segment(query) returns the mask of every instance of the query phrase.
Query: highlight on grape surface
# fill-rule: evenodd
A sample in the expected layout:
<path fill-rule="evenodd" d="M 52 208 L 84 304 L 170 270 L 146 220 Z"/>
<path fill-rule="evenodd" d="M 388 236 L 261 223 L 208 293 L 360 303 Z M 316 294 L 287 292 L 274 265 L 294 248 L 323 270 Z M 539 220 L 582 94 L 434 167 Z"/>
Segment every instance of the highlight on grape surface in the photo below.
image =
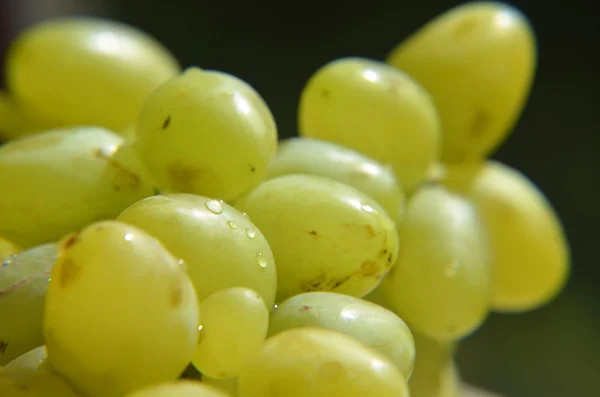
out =
<path fill-rule="evenodd" d="M 51 19 L 22 31 L 12 43 L 4 67 L 8 87 L 0 95 L 0 295 L 0 397 L 360 397 L 452 397 L 489 395 L 464 383 L 454 359 L 456 348 L 482 325 L 491 312 L 525 312 L 549 303 L 561 290 L 569 275 L 570 253 L 566 235 L 549 199 L 524 173 L 490 158 L 518 121 L 534 80 L 537 57 L 534 30 L 525 15 L 506 3 L 471 2 L 441 13 L 377 60 L 354 56 L 334 59 L 313 72 L 298 99 L 298 136 L 281 140 L 271 109 L 253 85 L 225 71 L 183 66 L 159 40 L 134 27 L 98 18 Z"/>

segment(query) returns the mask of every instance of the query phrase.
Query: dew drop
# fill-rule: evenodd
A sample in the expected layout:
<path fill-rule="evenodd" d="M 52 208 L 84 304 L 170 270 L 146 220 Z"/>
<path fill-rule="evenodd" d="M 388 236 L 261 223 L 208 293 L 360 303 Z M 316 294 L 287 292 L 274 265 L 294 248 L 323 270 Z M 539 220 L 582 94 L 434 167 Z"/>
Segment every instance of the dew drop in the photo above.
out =
<path fill-rule="evenodd" d="M 250 239 L 254 239 L 255 237 L 255 233 L 253 229 L 247 228 L 246 229 L 246 234 Z"/>
<path fill-rule="evenodd" d="M 367 205 L 363 205 L 362 208 L 365 211 L 371 213 L 375 212 L 375 211 L 371 206 Z"/>
<path fill-rule="evenodd" d="M 277 303 L 276 305 L 275 303 L 273 306 L 273 309 L 277 309 L 278 307 Z"/>
<path fill-rule="evenodd" d="M 16 259 L 16 254 L 12 254 L 3 261 L 2 266 L 2 267 L 6 267 L 11 266 Z"/>
<path fill-rule="evenodd" d="M 257 258 L 257 262 L 261 268 L 266 268 L 268 263 L 266 258 L 264 257 L 262 253 L 258 253 L 256 257 Z"/>
<path fill-rule="evenodd" d="M 242 215 L 246 218 L 249 219 L 249 218 L 248 214 L 244 212 Z"/>
<path fill-rule="evenodd" d="M 215 200 L 210 200 L 205 203 L 205 207 L 211 212 L 215 214 L 220 214 L 224 211 L 223 210 L 222 202 Z"/>
<path fill-rule="evenodd" d="M 178 261 L 179 267 L 180 265 L 181 270 L 185 271 L 183 272 L 187 271 L 187 265 L 183 259 L 179 259 Z"/>
<path fill-rule="evenodd" d="M 227 221 L 227 225 L 228 225 L 230 229 L 235 230 L 233 229 L 237 229 L 237 226 L 235 222 L 233 221 Z"/>

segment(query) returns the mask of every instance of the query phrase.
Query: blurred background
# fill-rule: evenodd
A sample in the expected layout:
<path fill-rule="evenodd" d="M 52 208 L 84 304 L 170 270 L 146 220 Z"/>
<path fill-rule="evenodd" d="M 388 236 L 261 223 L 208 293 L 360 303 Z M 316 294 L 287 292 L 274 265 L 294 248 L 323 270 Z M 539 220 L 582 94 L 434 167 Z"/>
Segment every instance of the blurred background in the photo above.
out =
<path fill-rule="evenodd" d="M 600 111 L 600 77 L 600 61 L 596 53 L 600 48 L 600 35 L 592 1 L 573 0 L 566 2 L 530 1 L 510 1 L 529 16 L 537 34 L 539 49 L 538 72 L 529 103 L 514 133 L 494 157 L 523 171 L 546 193 L 560 215 L 570 240 L 572 251 L 572 276 L 563 294 L 545 307 L 529 313 L 517 315 L 492 315 L 482 328 L 462 344 L 457 358 L 463 378 L 474 384 L 510 397 L 600 397 L 600 267 L 598 263 L 598 227 L 600 223 Z M 0 0 L 0 55 L 4 56 L 9 41 L 21 30 L 36 22 L 53 17 L 78 14 L 113 18 L 141 28 L 162 41 L 179 59 L 184 66 L 195 65 L 229 72 L 247 81 L 261 93 L 273 111 L 282 137 L 296 135 L 296 110 L 299 96 L 305 82 L 315 70 L 332 59 L 344 56 L 362 56 L 382 60 L 396 44 L 431 18 L 462 2 L 437 0 L 344 2 L 229 1 L 215 2 L 189 0 Z"/>

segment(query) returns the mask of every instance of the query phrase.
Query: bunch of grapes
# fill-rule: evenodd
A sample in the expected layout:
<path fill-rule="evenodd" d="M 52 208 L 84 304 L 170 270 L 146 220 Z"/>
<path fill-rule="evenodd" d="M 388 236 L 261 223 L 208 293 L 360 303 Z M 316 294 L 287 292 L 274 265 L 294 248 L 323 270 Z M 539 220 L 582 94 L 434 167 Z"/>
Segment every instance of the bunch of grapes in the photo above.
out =
<path fill-rule="evenodd" d="M 537 63 L 534 33 L 525 16 L 507 4 L 476 1 L 441 14 L 398 45 L 384 61 L 354 57 L 334 60 L 314 72 L 299 98 L 298 137 L 278 142 L 276 123 L 265 101 L 249 84 L 225 72 L 191 67 L 183 70 L 166 48 L 140 30 L 111 21 L 87 18 L 52 19 L 26 30 L 13 42 L 5 66 L 8 88 L 0 97 L 0 186 L 0 366 L 1 397 L 364 397 L 458 397 L 471 395 L 452 359 L 457 345 L 480 327 L 490 312 L 523 312 L 546 304 L 560 291 L 569 273 L 569 248 L 560 223 L 548 200 L 525 175 L 488 157 L 512 130 L 528 97 Z"/>

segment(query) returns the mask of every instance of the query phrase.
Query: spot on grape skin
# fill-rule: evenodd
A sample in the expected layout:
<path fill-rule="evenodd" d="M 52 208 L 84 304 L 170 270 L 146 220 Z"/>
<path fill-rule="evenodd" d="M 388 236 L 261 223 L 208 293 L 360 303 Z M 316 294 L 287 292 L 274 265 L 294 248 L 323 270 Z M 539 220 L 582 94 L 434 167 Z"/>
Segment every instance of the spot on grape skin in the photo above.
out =
<path fill-rule="evenodd" d="M 330 94 L 329 90 L 325 89 L 323 89 L 320 94 L 323 99 L 325 99 L 329 98 Z"/>
<path fill-rule="evenodd" d="M 314 306 L 304 305 L 297 310 L 300 312 L 310 311 L 313 307 Z"/>
<path fill-rule="evenodd" d="M 375 237 L 377 236 L 377 232 L 375 230 L 372 225 L 368 224 L 364 225 L 365 229 L 369 235 L 371 237 Z"/>
<path fill-rule="evenodd" d="M 180 161 L 177 161 L 168 165 L 166 170 L 169 181 L 172 187 L 181 192 L 189 193 L 193 192 L 200 179 L 202 174 L 202 170 L 198 168 L 184 164 Z"/>
<path fill-rule="evenodd" d="M 128 185 L 134 190 L 139 190 L 141 184 L 140 177 L 136 174 L 126 168 L 107 154 L 106 154 L 102 148 L 94 150 L 93 155 L 97 158 L 106 161 L 109 165 L 113 167 L 122 173 L 128 180 Z M 115 189 L 116 192 L 121 189 Z"/>
<path fill-rule="evenodd" d="M 479 137 L 484 134 L 484 133 L 491 123 L 491 118 L 487 112 L 481 109 L 476 110 L 471 123 L 470 130 L 470 136 L 475 138 Z"/>
<path fill-rule="evenodd" d="M 168 128 L 171 122 L 171 116 L 169 115 L 164 121 L 162 125 L 162 129 L 165 130 Z"/>
<path fill-rule="evenodd" d="M 76 233 L 72 233 L 72 234 L 68 236 L 64 243 L 63 247 L 64 249 L 68 249 L 70 248 L 78 242 L 78 234 Z"/>
<path fill-rule="evenodd" d="M 337 361 L 327 361 L 321 365 L 318 371 L 319 375 L 333 380 L 340 380 L 346 377 L 346 370 L 343 364 Z"/>
<path fill-rule="evenodd" d="M 169 301 L 171 306 L 174 308 L 178 308 L 181 304 L 183 300 L 183 291 L 182 287 L 178 285 L 170 291 Z"/>
<path fill-rule="evenodd" d="M 0 354 L 4 354 L 5 353 L 7 349 L 9 344 L 6 342 L 2 340 L 0 340 Z"/>
<path fill-rule="evenodd" d="M 365 260 L 361 265 L 360 270 L 359 268 L 358 274 L 362 276 L 367 277 L 377 276 L 380 272 L 380 268 L 375 261 L 371 260 Z"/>
<path fill-rule="evenodd" d="M 461 39 L 465 37 L 474 31 L 478 24 L 478 19 L 471 17 L 473 18 L 466 18 L 459 21 L 454 27 L 452 31 L 452 36 L 456 39 Z"/>
<path fill-rule="evenodd" d="M 71 258 L 66 258 L 60 262 L 60 269 L 58 278 L 59 284 L 61 288 L 65 288 L 69 285 L 73 283 L 78 276 L 80 271 L 80 266 L 73 261 Z"/>

